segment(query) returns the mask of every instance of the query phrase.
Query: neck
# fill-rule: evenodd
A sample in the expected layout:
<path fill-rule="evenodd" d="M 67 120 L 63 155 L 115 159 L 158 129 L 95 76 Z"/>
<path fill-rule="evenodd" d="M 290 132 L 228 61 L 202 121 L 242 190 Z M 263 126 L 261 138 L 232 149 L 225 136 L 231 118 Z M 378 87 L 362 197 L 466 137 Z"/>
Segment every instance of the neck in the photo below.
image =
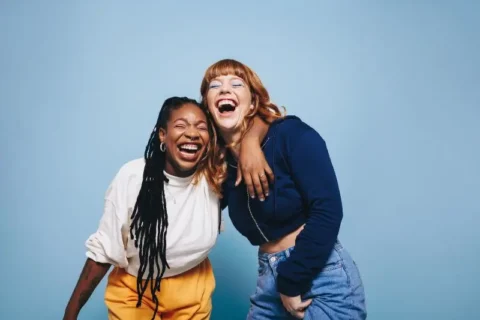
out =
<path fill-rule="evenodd" d="M 229 150 L 236 159 L 238 159 L 238 157 L 240 150 L 241 135 L 243 134 L 239 130 L 235 132 L 221 131 L 220 130 L 221 135 L 227 146 Z"/>

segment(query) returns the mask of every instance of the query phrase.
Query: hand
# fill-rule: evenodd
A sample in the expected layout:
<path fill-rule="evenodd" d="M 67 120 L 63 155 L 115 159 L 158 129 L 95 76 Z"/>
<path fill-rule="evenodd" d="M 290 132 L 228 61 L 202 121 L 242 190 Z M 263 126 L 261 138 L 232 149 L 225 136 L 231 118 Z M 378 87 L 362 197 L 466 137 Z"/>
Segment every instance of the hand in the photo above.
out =
<path fill-rule="evenodd" d="M 299 319 L 303 319 L 305 315 L 305 311 L 312 301 L 312 299 L 308 299 L 308 300 L 302 302 L 301 296 L 291 297 L 280 294 L 280 295 L 283 305 L 290 314 L 295 317 Z"/>
<path fill-rule="evenodd" d="M 243 179 L 246 185 L 249 194 L 253 199 L 256 193 L 261 202 L 262 202 L 269 193 L 269 179 L 273 184 L 274 178 L 273 173 L 265 158 L 258 139 L 247 138 L 242 140 L 241 146 L 238 158 L 237 173 L 237 178 L 235 186 L 239 185 Z"/>

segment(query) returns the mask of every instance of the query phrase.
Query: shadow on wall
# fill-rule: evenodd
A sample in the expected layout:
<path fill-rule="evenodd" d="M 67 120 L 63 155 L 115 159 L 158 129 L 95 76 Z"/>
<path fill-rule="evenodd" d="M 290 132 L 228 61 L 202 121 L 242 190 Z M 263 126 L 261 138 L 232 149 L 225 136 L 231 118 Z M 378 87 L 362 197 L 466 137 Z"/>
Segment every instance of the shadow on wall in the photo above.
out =
<path fill-rule="evenodd" d="M 210 259 L 214 270 L 216 282 L 216 288 L 213 297 L 213 303 L 212 320 L 226 319 L 233 320 L 243 320 L 246 318 L 250 304 L 249 298 L 254 292 L 256 285 L 256 280 L 258 267 L 257 258 L 257 247 L 250 246 L 247 239 L 243 238 L 234 228 L 229 219 L 227 213 L 224 214 L 226 225 L 226 230 L 218 238 L 216 246 L 210 255 Z"/>

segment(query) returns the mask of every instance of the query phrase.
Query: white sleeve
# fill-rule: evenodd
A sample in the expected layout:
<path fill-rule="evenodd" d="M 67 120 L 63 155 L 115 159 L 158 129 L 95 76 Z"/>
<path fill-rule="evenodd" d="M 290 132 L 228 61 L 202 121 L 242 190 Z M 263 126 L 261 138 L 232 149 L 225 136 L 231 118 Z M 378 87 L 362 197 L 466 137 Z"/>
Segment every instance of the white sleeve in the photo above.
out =
<path fill-rule="evenodd" d="M 121 211 L 126 209 L 127 196 L 122 191 L 126 189 L 116 177 L 109 187 L 106 193 L 104 203 L 104 211 L 98 227 L 97 231 L 88 238 L 85 244 L 87 248 L 86 256 L 97 262 L 104 263 L 108 263 L 122 268 L 126 268 L 128 264 L 125 247 L 123 231 L 125 229 L 127 221 L 122 221 L 121 217 L 127 216 Z"/>

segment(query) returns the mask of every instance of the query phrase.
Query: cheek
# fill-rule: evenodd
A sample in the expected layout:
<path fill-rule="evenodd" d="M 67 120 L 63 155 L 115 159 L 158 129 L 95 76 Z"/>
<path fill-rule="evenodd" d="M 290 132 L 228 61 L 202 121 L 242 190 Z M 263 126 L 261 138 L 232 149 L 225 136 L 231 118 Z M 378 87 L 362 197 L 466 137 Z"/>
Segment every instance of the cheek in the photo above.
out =
<path fill-rule="evenodd" d="M 207 132 L 203 132 L 201 133 L 200 133 L 202 141 L 203 139 L 204 147 L 208 147 L 207 146 L 210 140 L 210 134 Z"/>
<path fill-rule="evenodd" d="M 212 112 L 215 106 L 214 105 L 214 93 L 210 91 L 207 94 L 207 106 L 210 112 Z"/>
<path fill-rule="evenodd" d="M 252 104 L 252 94 L 248 91 L 245 96 L 245 98 L 248 102 L 249 106 L 253 105 Z"/>
<path fill-rule="evenodd" d="M 171 154 L 175 151 L 177 147 L 174 141 L 170 140 L 166 140 L 168 141 L 164 141 L 166 142 L 167 152 L 169 152 Z"/>
<path fill-rule="evenodd" d="M 169 148 L 175 149 L 177 148 L 176 143 L 180 135 L 173 129 L 171 130 L 169 130 L 169 134 L 165 136 L 165 140 L 164 141 L 167 147 L 167 149 L 171 149 Z"/>
<path fill-rule="evenodd" d="M 250 106 L 252 102 L 252 96 L 249 91 L 250 90 L 244 89 L 242 91 L 238 92 L 238 96 L 241 101 L 241 104 Z"/>

